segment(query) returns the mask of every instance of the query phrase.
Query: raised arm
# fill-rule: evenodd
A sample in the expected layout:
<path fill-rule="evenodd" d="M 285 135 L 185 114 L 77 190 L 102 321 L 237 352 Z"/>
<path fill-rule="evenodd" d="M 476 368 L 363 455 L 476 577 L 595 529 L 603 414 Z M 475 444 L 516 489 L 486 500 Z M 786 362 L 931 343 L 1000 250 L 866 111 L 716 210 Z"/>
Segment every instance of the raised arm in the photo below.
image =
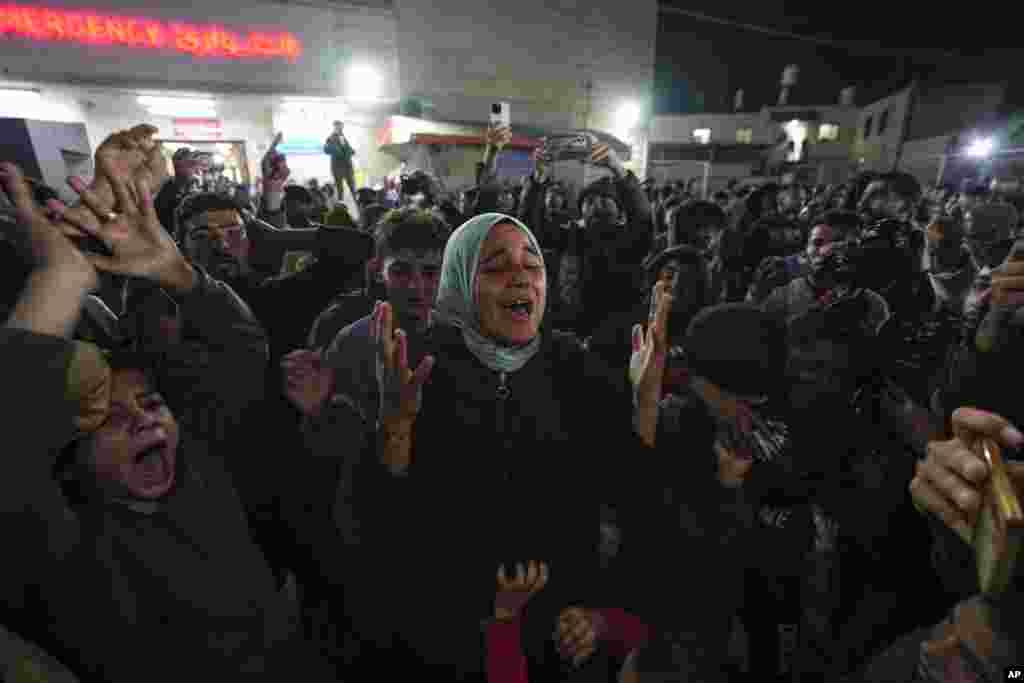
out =
<path fill-rule="evenodd" d="M 264 191 L 260 201 L 260 206 L 258 218 L 277 228 L 282 229 L 288 227 L 284 207 L 284 187 L 290 175 L 290 171 L 285 156 L 277 152 L 277 147 L 283 137 L 279 132 L 261 161 L 261 168 L 264 185 Z"/>
<path fill-rule="evenodd" d="M 6 324 L 0 330 L 0 372 L 3 376 L 4 410 L 0 412 L 0 425 L 8 445 L 0 464 L 0 510 L 22 516 L 30 524 L 14 523 L 7 526 L 24 555 L 33 551 L 44 537 L 52 541 L 51 532 L 56 529 L 71 531 L 74 519 L 66 515 L 59 488 L 52 476 L 58 450 L 71 442 L 76 430 L 76 417 L 90 419 L 103 414 L 105 379 L 99 354 L 93 347 L 73 344 L 69 339 L 80 315 L 85 296 L 99 285 L 96 272 L 85 256 L 62 235 L 59 225 L 49 220 L 35 204 L 21 171 L 11 164 L 1 164 L 0 179 L 18 210 L 17 234 L 11 235 L 35 266 Z M 37 523 L 46 524 L 50 531 L 41 537 Z"/>

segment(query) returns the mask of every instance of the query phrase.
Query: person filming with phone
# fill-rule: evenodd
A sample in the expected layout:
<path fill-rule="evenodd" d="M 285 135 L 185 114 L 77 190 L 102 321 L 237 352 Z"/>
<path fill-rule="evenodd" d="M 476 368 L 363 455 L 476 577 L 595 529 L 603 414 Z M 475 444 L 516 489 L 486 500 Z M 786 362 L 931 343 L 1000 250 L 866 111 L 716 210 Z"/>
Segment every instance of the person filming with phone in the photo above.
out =
<path fill-rule="evenodd" d="M 615 150 L 607 144 L 599 143 L 591 137 L 590 146 L 581 162 L 608 170 L 608 175 L 592 182 L 581 192 L 577 206 L 583 225 L 547 234 L 548 244 L 544 246 L 555 251 L 558 259 L 559 300 L 555 302 L 556 323 L 585 337 L 591 334 L 610 311 L 628 310 L 642 272 L 640 265 L 650 250 L 652 239 L 652 214 L 647 195 L 634 174 L 624 168 Z M 536 169 L 525 190 L 519 215 L 533 224 L 543 215 L 543 204 L 550 181 L 550 169 L 555 160 L 554 150 L 544 148 L 536 154 Z"/>

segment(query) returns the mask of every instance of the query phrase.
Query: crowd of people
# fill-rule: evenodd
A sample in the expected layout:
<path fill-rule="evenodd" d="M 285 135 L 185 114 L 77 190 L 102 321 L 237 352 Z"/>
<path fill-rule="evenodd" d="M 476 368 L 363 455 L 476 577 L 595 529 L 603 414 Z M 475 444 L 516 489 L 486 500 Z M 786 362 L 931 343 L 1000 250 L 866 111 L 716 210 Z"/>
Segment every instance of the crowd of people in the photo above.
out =
<path fill-rule="evenodd" d="M 619 681 L 997 681 L 1006 667 L 1024 662 L 1022 565 L 1011 565 L 1021 508 L 990 535 L 974 532 L 996 478 L 1024 486 L 1019 352 L 1024 346 L 1024 250 L 1014 245 L 1022 225 L 1018 200 L 977 185 L 925 190 L 907 173 L 863 174 L 838 187 L 734 183 L 710 196 L 695 182 L 640 182 L 607 145 L 596 145 L 587 161 L 602 177 L 577 191 L 556 181 L 544 146 L 535 153 L 535 172 L 513 188 L 495 173 L 509 130 L 489 130 L 475 187 L 448 197 L 427 173 L 409 174 L 393 192 L 354 188 L 340 131 L 328 140 L 338 187 L 290 185 L 287 158 L 272 145 L 263 160 L 260 195 L 196 187 L 203 160 L 188 151 L 174 155 L 172 177 L 151 125 L 113 134 L 96 150 L 96 177 L 68 179 L 81 201 L 68 205 L 9 162 L 0 165 L 5 204 L 0 214 L 2 428 L 6 438 L 3 506 L 12 552 L 5 564 L 0 657 L 6 681 L 268 680 Z M 355 218 L 335 199 L 344 184 L 357 200 Z M 299 268 L 286 264 L 294 250 L 313 255 Z"/>

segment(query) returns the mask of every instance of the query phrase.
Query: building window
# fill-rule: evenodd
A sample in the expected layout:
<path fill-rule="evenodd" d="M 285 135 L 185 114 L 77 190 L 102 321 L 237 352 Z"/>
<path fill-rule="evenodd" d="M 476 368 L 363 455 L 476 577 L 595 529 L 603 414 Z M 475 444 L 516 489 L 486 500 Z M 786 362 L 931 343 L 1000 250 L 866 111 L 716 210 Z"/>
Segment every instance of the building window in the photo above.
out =
<path fill-rule="evenodd" d="M 694 142 L 698 144 L 709 144 L 711 136 L 711 130 L 707 128 L 703 128 L 701 129 L 695 129 L 692 134 Z"/>
<path fill-rule="evenodd" d="M 839 140 L 839 125 L 828 123 L 824 123 L 819 126 L 818 135 L 818 142 L 833 142 Z"/>
<path fill-rule="evenodd" d="M 873 123 L 873 116 L 868 116 L 865 122 L 863 132 L 863 136 L 865 140 L 871 136 Z"/>
<path fill-rule="evenodd" d="M 885 132 L 887 127 L 889 116 L 889 110 L 887 107 L 881 114 L 879 118 L 877 134 L 882 136 Z"/>
<path fill-rule="evenodd" d="M 736 142 L 742 144 L 751 144 L 753 137 L 753 130 L 750 128 L 743 128 L 737 130 L 736 135 Z"/>

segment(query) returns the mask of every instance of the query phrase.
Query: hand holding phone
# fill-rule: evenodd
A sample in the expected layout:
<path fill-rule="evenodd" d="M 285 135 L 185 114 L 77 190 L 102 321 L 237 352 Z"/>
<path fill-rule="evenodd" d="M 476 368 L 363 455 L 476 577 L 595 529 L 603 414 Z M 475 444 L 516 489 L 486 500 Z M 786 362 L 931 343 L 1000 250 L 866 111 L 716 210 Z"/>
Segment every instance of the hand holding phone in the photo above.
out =
<path fill-rule="evenodd" d="M 491 108 L 490 121 L 491 127 L 496 129 L 505 128 L 511 128 L 511 123 L 509 105 L 506 101 L 492 104 Z"/>

